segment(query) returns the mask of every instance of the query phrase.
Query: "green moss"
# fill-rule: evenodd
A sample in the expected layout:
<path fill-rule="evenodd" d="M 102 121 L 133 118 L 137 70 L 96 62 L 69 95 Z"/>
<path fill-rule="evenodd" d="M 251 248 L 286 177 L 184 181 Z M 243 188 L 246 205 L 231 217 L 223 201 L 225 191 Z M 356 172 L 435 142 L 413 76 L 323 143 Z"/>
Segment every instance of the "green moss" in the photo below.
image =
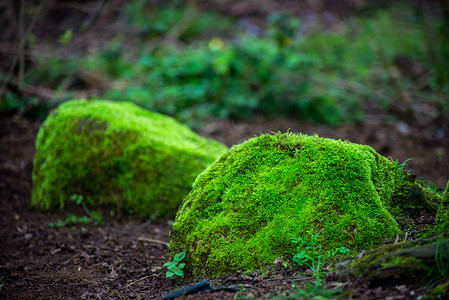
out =
<path fill-rule="evenodd" d="M 348 274 L 365 284 L 370 285 L 380 285 L 386 283 L 390 284 L 397 283 L 412 282 L 416 284 L 427 284 L 434 280 L 441 280 L 442 275 L 437 266 L 437 256 L 439 249 L 447 249 L 448 245 L 447 235 L 420 240 L 410 241 L 387 245 L 383 245 L 370 251 L 360 258 L 352 260 L 347 271 L 342 272 Z M 447 266 L 447 256 L 444 252 L 444 261 L 443 265 Z"/>
<path fill-rule="evenodd" d="M 101 204 L 110 204 L 118 210 L 132 211 L 146 217 L 173 217 L 181 201 L 188 193 L 195 178 L 226 149 L 224 145 L 201 137 L 169 117 L 146 111 L 130 103 L 120 102 L 73 100 L 65 103 L 56 109 L 47 119 L 41 127 L 37 138 L 33 174 L 32 204 L 45 209 L 57 206 L 63 207 L 70 194 L 89 195 Z"/>
<path fill-rule="evenodd" d="M 446 278 L 446 280 L 434 287 L 427 291 L 423 299 L 448 299 L 449 297 L 449 279 Z"/>
<path fill-rule="evenodd" d="M 342 245 L 354 251 L 372 248 L 401 230 L 390 212 L 395 211 L 394 192 L 397 188 L 397 168 L 393 162 L 380 155 L 368 146 L 307 135 L 287 133 L 288 134 L 262 135 L 232 148 L 211 165 L 196 179 L 193 190 L 184 200 L 177 214 L 171 237 L 170 248 L 173 253 L 187 251 L 187 266 L 194 275 L 204 275 L 216 276 L 230 271 L 262 268 L 270 264 L 281 255 L 291 256 L 293 249 L 290 237 L 300 237 L 307 241 L 313 232 L 320 232 L 320 241 L 324 251 L 333 250 Z"/>
<path fill-rule="evenodd" d="M 390 203 L 391 207 L 389 211 L 398 223 L 401 229 L 411 231 L 416 225 L 416 219 L 420 217 L 424 211 L 434 216 L 437 212 L 441 202 L 441 196 L 426 187 L 421 185 L 419 181 L 416 181 L 414 176 L 406 180 L 399 180 L 397 186 Z M 428 228 L 433 230 L 433 225 Z M 432 236 L 433 234 L 428 235 Z"/>
<path fill-rule="evenodd" d="M 438 231 L 442 232 L 447 231 L 449 231 L 449 182 L 448 180 L 446 188 L 443 195 L 440 207 L 439 207 L 436 219 L 437 225 L 436 227 Z"/>

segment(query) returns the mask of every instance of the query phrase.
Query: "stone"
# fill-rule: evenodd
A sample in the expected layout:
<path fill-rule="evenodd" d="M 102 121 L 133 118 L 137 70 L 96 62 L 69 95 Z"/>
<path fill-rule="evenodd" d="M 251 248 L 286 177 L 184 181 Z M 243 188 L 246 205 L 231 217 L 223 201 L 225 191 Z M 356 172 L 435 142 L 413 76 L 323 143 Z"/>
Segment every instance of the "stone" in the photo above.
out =
<path fill-rule="evenodd" d="M 33 173 L 32 204 L 40 208 L 64 207 L 70 195 L 75 194 L 89 196 L 97 203 L 111 206 L 118 212 L 128 212 L 155 219 L 164 217 L 173 218 L 182 200 L 189 192 L 196 177 L 227 149 L 223 144 L 200 136 L 170 117 L 147 111 L 129 102 L 113 102 L 102 100 L 71 100 L 63 104 L 51 113 L 40 128 L 36 142 L 36 150 Z"/>
<path fill-rule="evenodd" d="M 414 178 L 403 172 L 397 163 L 382 156 L 369 146 L 301 134 L 282 133 L 272 135 L 264 134 L 233 147 L 212 164 L 196 179 L 193 189 L 180 206 L 174 223 L 169 246 L 173 254 L 186 251 L 186 269 L 196 276 L 208 276 L 215 277 L 238 270 L 249 271 L 267 267 L 280 256 L 291 257 L 296 250 L 291 238 L 300 238 L 309 244 L 313 234 L 319 233 L 320 251 L 333 251 L 342 245 L 355 253 L 366 250 L 394 237 L 401 229 L 393 213 L 398 211 L 394 195 L 406 183 L 406 191 L 413 190 L 420 198 L 415 201 L 414 206 L 421 210 L 423 206 L 436 213 L 436 206 L 430 205 L 425 193 L 414 191 Z"/>
<path fill-rule="evenodd" d="M 448 235 L 441 234 L 428 238 L 401 242 L 393 244 L 383 245 L 371 250 L 361 257 L 348 260 L 350 262 L 345 264 L 340 272 L 344 277 L 355 279 L 359 282 L 370 287 L 381 286 L 386 284 L 393 285 L 408 283 L 425 285 L 431 282 L 444 284 L 439 287 L 445 289 L 433 292 L 448 294 L 447 284 L 449 251 L 449 244 Z M 447 280 L 441 283 L 442 278 Z M 338 265 L 343 266 L 340 262 Z"/>

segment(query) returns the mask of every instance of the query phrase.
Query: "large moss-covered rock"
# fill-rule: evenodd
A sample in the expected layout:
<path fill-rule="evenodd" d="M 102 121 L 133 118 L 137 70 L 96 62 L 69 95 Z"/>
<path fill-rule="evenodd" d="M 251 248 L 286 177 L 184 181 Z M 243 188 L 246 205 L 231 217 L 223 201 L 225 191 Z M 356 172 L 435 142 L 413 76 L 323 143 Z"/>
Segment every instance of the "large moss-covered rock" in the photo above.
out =
<path fill-rule="evenodd" d="M 123 102 L 73 100 L 65 103 L 52 112 L 41 127 L 37 138 L 33 174 L 32 204 L 47 209 L 56 206 L 63 207 L 70 194 L 88 195 L 102 204 L 110 204 L 118 210 L 132 211 L 146 217 L 174 217 L 177 209 L 182 200 L 188 193 L 197 175 L 226 150 L 225 146 L 217 142 L 201 137 L 169 117 L 143 110 L 131 103 Z"/>
<path fill-rule="evenodd" d="M 288 133 L 272 135 L 265 134 L 233 147 L 212 164 L 195 181 L 194 188 L 185 199 L 177 214 L 171 235 L 170 248 L 173 254 L 183 251 L 187 252 L 186 265 L 194 275 L 216 276 L 230 271 L 263 268 L 282 255 L 289 257 L 294 249 L 291 239 L 300 237 L 308 243 L 313 233 L 320 232 L 319 239 L 323 251 L 332 250 L 342 245 L 354 251 L 366 249 L 378 244 L 400 232 L 400 227 L 391 212 L 400 212 L 395 202 L 395 191 L 401 191 L 402 182 L 407 183 L 404 194 L 415 194 L 413 181 L 392 161 L 380 155 L 369 146 L 299 134 Z M 425 196 L 415 201 L 414 207 L 436 211 Z M 402 203 L 398 207 L 407 206 Z"/>

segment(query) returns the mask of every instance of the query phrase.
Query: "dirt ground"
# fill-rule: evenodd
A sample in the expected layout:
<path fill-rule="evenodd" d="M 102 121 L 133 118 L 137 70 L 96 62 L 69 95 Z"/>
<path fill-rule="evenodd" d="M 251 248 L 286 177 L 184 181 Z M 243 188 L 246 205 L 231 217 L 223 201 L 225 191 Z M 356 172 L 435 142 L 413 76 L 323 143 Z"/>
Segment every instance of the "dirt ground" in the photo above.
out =
<path fill-rule="evenodd" d="M 124 216 L 120 219 L 110 217 L 107 209 L 102 210 L 106 225 L 95 227 L 89 224 L 72 227 L 50 228 L 47 223 L 66 218 L 66 211 L 39 211 L 30 206 L 31 176 L 34 152 L 34 142 L 41 122 L 14 115 L 0 115 L 0 299 L 158 299 L 182 286 L 196 283 L 188 277 L 181 283 L 166 278 L 164 265 L 169 259 L 168 241 L 171 221 L 167 220 L 157 223 L 134 216 Z M 400 121 L 390 122 L 385 115 L 372 111 L 363 123 L 358 125 L 343 125 L 336 128 L 316 125 L 280 118 L 255 117 L 247 122 L 212 121 L 198 133 L 232 146 L 261 133 L 267 133 L 287 130 L 346 140 L 369 145 L 382 154 L 400 162 L 413 158 L 406 166 L 417 176 L 435 183 L 442 190 L 449 178 L 449 120 L 421 126 L 416 120 L 410 124 Z M 259 299 L 275 295 L 292 288 L 293 283 L 301 286 L 311 278 L 279 266 L 267 273 L 231 274 L 211 281 L 214 286 L 234 287 L 240 289 L 238 296 Z M 395 281 L 383 286 L 365 286 L 353 279 L 340 278 L 337 274 L 331 272 L 325 281 L 330 290 L 346 290 L 339 297 L 346 299 L 417 299 L 424 294 L 428 286 L 419 286 L 412 282 Z M 51 40 L 79 21 L 61 17 L 55 20 L 47 19 L 39 23 L 43 42 L 47 34 Z M 222 289 L 189 296 L 183 299 L 234 299 L 237 292 Z M 100 32 L 108 38 L 123 25 L 111 21 L 118 12 L 112 9 L 99 18 L 106 24 Z M 232 14 L 242 15 L 253 6 L 240 4 L 235 3 Z M 104 38 L 80 36 L 79 40 L 100 44 Z M 0 35 L 15 34 L 15 24 L 11 23 Z M 85 214 L 79 207 L 68 207 L 67 210 L 79 215 Z M 57 14 L 48 11 L 48 17 L 65 16 L 60 8 Z M 47 47 L 37 48 L 38 52 L 46 52 Z M 87 47 L 70 47 L 70 51 Z M 275 4 L 280 1 L 262 1 Z M 296 1 L 283 1 L 293 5 Z M 116 0 L 111 4 L 124 2 Z M 239 1 L 246 4 L 252 1 Z M 303 1 L 313 3 L 318 1 Z M 365 1 L 351 1 L 356 3 Z"/>
<path fill-rule="evenodd" d="M 0 276 L 0 299 L 158 299 L 172 291 L 195 282 L 187 277 L 182 284 L 173 280 L 166 279 L 163 264 L 169 260 L 168 244 L 170 227 L 168 220 L 157 223 L 134 216 L 125 216 L 120 220 L 110 217 L 107 210 L 103 211 L 106 225 L 97 227 L 86 225 L 73 227 L 51 228 L 46 223 L 65 218 L 65 213 L 58 210 L 40 211 L 30 207 L 31 176 L 35 137 L 41 123 L 14 117 L 3 117 L 0 121 Z M 440 124 L 436 127 L 418 128 L 411 125 L 393 125 L 382 121 L 380 117 L 370 116 L 364 124 L 334 128 L 302 123 L 290 120 L 257 117 L 250 122 L 236 123 L 225 121 L 214 121 L 201 133 L 232 146 L 258 134 L 289 130 L 293 132 L 316 133 L 324 137 L 333 137 L 370 145 L 378 151 L 402 162 L 409 158 L 414 158 L 407 166 L 418 176 L 436 183 L 441 190 L 449 178 L 449 124 Z M 210 282 L 215 286 L 221 285 L 243 289 L 238 296 L 246 296 L 258 299 L 290 289 L 293 283 L 301 285 L 310 278 L 278 266 L 266 274 L 231 274 Z M 418 287 L 409 282 L 392 282 L 388 285 L 366 287 L 353 280 L 341 278 L 332 273 L 326 278 L 329 289 L 347 290 L 341 297 L 347 299 L 418 299 L 428 287 Z M 190 296 L 186 299 L 234 299 L 236 291 L 216 290 Z M 70 211 L 83 215 L 78 207 L 68 207 Z"/>

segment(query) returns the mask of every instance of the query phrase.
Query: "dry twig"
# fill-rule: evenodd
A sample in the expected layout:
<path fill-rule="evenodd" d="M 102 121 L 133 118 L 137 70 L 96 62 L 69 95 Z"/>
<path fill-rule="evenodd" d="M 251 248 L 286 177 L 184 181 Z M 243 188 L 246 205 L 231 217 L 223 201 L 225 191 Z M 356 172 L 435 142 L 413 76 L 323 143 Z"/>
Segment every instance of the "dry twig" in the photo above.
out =
<path fill-rule="evenodd" d="M 147 238 L 143 237 L 139 237 L 138 240 L 141 241 L 152 243 L 159 244 L 163 245 L 168 246 L 168 243 L 166 242 L 154 239 Z"/>

